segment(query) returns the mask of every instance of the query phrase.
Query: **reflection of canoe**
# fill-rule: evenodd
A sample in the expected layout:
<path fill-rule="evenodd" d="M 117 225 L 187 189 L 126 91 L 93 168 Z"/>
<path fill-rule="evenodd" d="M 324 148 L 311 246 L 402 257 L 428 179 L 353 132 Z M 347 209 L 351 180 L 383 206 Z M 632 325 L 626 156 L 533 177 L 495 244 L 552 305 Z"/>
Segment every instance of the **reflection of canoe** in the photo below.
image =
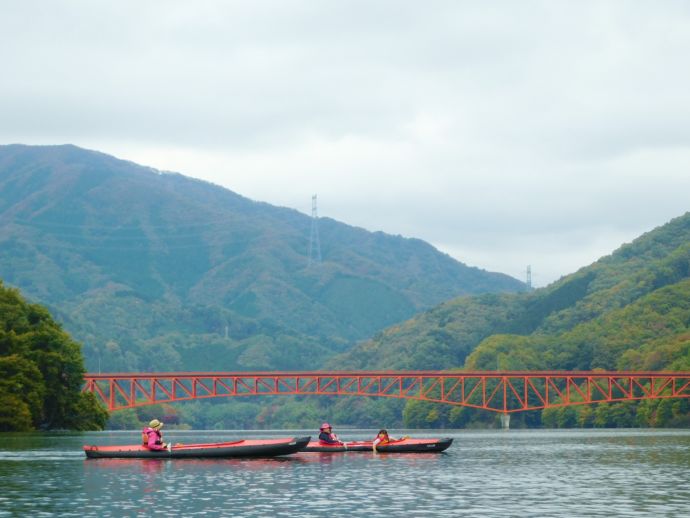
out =
<path fill-rule="evenodd" d="M 295 438 L 273 439 L 240 440 L 231 442 L 181 445 L 173 445 L 172 450 L 152 450 L 140 445 L 95 446 L 89 445 L 83 447 L 88 458 L 211 458 L 244 457 L 268 457 L 291 454 L 303 450 L 309 442 L 310 436 Z"/>
<path fill-rule="evenodd" d="M 353 441 L 345 443 L 345 445 L 330 444 L 319 441 L 311 441 L 303 451 L 308 452 L 332 453 L 350 451 L 356 451 L 358 452 L 367 451 L 371 452 L 373 450 L 372 441 Z"/>
<path fill-rule="evenodd" d="M 425 439 L 407 438 L 389 442 L 383 445 L 379 444 L 376 451 L 383 453 L 410 453 L 433 452 L 441 452 L 447 449 L 453 443 L 453 438 L 431 439 Z M 360 452 L 365 451 L 373 452 L 373 441 L 362 441 L 348 442 L 344 445 L 331 445 L 318 441 L 311 441 L 303 451 L 308 452 L 313 452 L 330 453 L 352 451 Z"/>

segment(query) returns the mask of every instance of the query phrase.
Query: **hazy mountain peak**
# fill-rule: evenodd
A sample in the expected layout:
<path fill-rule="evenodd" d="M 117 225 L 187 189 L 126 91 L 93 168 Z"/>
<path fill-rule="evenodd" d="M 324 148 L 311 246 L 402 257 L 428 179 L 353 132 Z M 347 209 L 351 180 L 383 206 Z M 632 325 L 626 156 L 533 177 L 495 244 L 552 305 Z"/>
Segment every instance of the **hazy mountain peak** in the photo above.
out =
<path fill-rule="evenodd" d="M 292 364 L 316 366 L 329 349 L 342 347 L 438 303 L 462 294 L 521 290 L 524 284 L 507 276 L 468 267 L 422 241 L 355 228 L 329 218 L 319 219 L 322 262 L 309 265 L 308 256 L 311 218 L 294 210 L 253 201 L 224 188 L 175 173 L 163 172 L 74 146 L 34 146 L 12 145 L 0 147 L 0 277 L 38 302 L 46 303 L 59 312 L 69 330 L 86 345 L 88 362 L 110 342 L 117 342 L 124 366 L 135 368 L 140 358 L 136 348 L 152 341 L 168 351 L 169 368 L 194 356 L 195 347 L 203 349 L 217 338 L 230 367 L 243 359 L 248 366 L 267 367 Z M 260 365 L 263 355 L 229 350 L 242 344 L 271 352 L 269 364 Z M 279 360 L 274 352 L 303 347 L 302 351 Z M 181 354 L 179 341 L 204 341 Z"/>

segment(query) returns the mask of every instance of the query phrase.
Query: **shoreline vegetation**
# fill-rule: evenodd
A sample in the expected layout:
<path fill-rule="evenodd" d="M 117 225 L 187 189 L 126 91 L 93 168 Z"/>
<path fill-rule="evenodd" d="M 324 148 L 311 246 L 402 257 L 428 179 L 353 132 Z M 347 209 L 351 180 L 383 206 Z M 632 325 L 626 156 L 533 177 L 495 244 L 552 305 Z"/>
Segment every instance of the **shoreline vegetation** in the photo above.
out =
<path fill-rule="evenodd" d="M 91 394 L 81 392 L 85 370 L 81 348 L 53 319 L 47 309 L 40 305 L 28 303 L 16 289 L 7 288 L 0 280 L 0 432 L 12 431 L 61 430 L 101 430 L 105 428 L 109 415 Z"/>

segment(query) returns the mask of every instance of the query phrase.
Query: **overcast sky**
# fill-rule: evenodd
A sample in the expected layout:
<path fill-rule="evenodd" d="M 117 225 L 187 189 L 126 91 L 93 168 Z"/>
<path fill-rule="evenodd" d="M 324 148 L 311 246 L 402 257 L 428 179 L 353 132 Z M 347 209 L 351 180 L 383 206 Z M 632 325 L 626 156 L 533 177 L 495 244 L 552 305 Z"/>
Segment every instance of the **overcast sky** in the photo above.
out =
<path fill-rule="evenodd" d="M 543 286 L 614 251 L 618 246 L 690 210 L 690 1 L 375 1 L 282 0 L 212 1 L 69 1 L 1 0 L 0 5 L 0 143 L 51 144 L 71 143 L 153 167 L 208 180 L 248 197 L 311 214 L 311 194 L 318 194 L 319 214 L 371 230 L 424 239 L 464 263 L 523 279 L 530 264 L 534 286 Z"/>

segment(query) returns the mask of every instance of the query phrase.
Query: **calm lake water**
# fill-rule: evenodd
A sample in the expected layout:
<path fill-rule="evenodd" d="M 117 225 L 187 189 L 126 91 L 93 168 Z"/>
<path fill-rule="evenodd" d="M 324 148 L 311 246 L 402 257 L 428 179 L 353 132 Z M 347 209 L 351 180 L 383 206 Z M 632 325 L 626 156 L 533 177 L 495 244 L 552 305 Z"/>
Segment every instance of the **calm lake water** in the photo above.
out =
<path fill-rule="evenodd" d="M 579 431 L 394 431 L 393 435 L 430 436 L 454 436 L 454 445 L 443 454 L 299 454 L 277 459 L 231 460 L 87 460 L 80 448 L 84 444 L 128 444 L 139 440 L 139 431 L 44 435 L 0 434 L 0 516 L 140 516 L 329 517 L 365 516 L 369 517 L 532 516 L 621 516 L 690 517 L 690 431 L 605 430 Z M 309 431 L 248 432 L 244 431 L 195 432 L 167 430 L 164 437 L 175 442 L 208 442 L 245 437 L 273 437 L 309 435 Z M 344 440 L 371 438 L 375 431 L 336 430 Z"/>

